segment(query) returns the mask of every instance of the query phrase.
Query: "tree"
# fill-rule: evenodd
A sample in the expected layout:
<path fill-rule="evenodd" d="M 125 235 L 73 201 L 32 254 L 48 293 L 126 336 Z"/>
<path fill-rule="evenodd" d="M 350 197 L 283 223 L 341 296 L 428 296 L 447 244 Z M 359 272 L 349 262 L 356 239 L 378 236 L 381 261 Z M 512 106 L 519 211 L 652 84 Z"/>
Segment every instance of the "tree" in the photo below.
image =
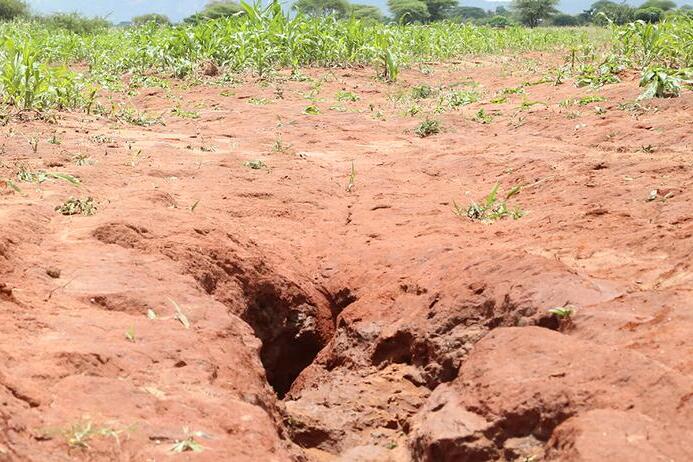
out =
<path fill-rule="evenodd" d="M 672 10 L 676 8 L 676 3 L 671 0 L 648 0 L 637 9 L 657 8 L 663 11 L 667 11 Z"/>
<path fill-rule="evenodd" d="M 132 24 L 138 26 L 147 24 L 152 22 L 158 25 L 170 25 L 171 23 L 170 19 L 166 16 L 162 14 L 155 13 L 151 13 L 133 17 Z"/>
<path fill-rule="evenodd" d="M 28 16 L 29 10 L 27 3 L 23 0 L 0 0 L 0 21 L 6 21 L 14 19 L 19 17 Z"/>
<path fill-rule="evenodd" d="M 579 19 L 575 16 L 568 14 L 563 13 L 559 13 L 552 18 L 553 25 L 558 26 L 575 26 L 579 24 Z"/>
<path fill-rule="evenodd" d="M 428 11 L 430 15 L 430 20 L 435 21 L 444 19 L 448 17 L 451 9 L 457 5 L 457 0 L 424 0 L 427 6 Z"/>
<path fill-rule="evenodd" d="M 487 17 L 488 13 L 482 8 L 476 7 L 462 6 L 458 6 L 451 9 L 449 13 L 450 17 L 461 21 L 473 19 L 481 19 Z"/>
<path fill-rule="evenodd" d="M 513 0 L 513 9 L 517 12 L 519 20 L 524 24 L 530 27 L 535 27 L 539 25 L 541 21 L 548 19 L 559 11 L 555 8 L 557 6 L 558 0 Z"/>
<path fill-rule="evenodd" d="M 480 20 L 479 23 L 483 25 L 487 25 L 491 27 L 498 28 L 503 28 L 511 26 L 513 23 L 509 17 L 497 14 L 492 17 Z"/>
<path fill-rule="evenodd" d="M 296 11 L 311 17 L 324 17 L 333 15 L 341 18 L 346 16 L 349 9 L 349 5 L 347 0 L 297 0 L 294 4 L 292 8 Z"/>
<path fill-rule="evenodd" d="M 451 11 L 457 4 L 457 0 L 388 0 L 388 7 L 393 14 L 396 21 L 409 23 L 414 22 L 424 22 L 441 20 L 449 17 Z"/>
<path fill-rule="evenodd" d="M 663 15 L 663 10 L 659 8 L 653 7 L 649 7 L 645 8 L 641 8 L 635 11 L 635 20 L 641 20 L 648 23 L 656 23 L 660 21 Z"/>
<path fill-rule="evenodd" d="M 351 4 L 349 11 L 349 15 L 355 18 L 360 19 L 368 19 L 375 20 L 381 22 L 385 19 L 380 9 L 377 7 L 369 5 L 355 4 Z"/>
<path fill-rule="evenodd" d="M 498 6 L 497 8 L 496 6 L 495 13 L 493 13 L 497 16 L 501 16 L 508 17 L 511 15 L 510 11 L 508 10 L 503 6 Z"/>
<path fill-rule="evenodd" d="M 396 22 L 401 23 L 425 22 L 431 17 L 426 4 L 422 1 L 418 0 L 388 0 L 388 6 L 393 15 Z"/>
<path fill-rule="evenodd" d="M 193 24 L 204 21 L 221 18 L 233 16 L 243 12 L 243 10 L 239 4 L 229 0 L 212 0 L 206 4 L 203 10 L 185 19 L 184 22 Z"/>
<path fill-rule="evenodd" d="M 595 23 L 601 25 L 605 25 L 612 22 L 618 25 L 625 24 L 634 20 L 634 9 L 625 3 L 617 3 L 607 0 L 599 0 L 591 5 L 590 9 L 587 10 L 580 15 L 586 19 L 590 19 Z"/>
<path fill-rule="evenodd" d="M 42 19 L 48 26 L 68 30 L 80 35 L 89 34 L 93 34 L 104 30 L 112 25 L 107 19 L 100 17 L 87 17 L 75 12 L 70 13 L 54 13 Z"/>

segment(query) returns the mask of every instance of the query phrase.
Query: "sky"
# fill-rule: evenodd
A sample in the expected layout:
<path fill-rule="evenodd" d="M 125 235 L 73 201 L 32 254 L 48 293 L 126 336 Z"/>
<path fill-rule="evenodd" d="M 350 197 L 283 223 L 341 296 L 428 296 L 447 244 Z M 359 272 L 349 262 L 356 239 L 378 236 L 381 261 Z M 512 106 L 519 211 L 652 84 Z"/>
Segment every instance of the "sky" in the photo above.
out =
<path fill-rule="evenodd" d="M 38 13 L 65 12 L 76 11 L 88 16 L 106 16 L 114 23 L 128 21 L 134 16 L 155 12 L 162 13 L 175 21 L 179 21 L 201 9 L 208 0 L 27 0 L 33 10 Z M 559 4 L 559 10 L 570 13 L 578 13 L 585 9 L 596 0 L 561 0 Z M 460 0 L 460 5 L 477 6 L 487 9 L 494 9 L 496 5 L 502 4 L 504 0 Z M 352 3 L 361 3 L 374 5 L 380 7 L 385 13 L 387 0 L 353 0 Z M 678 5 L 693 4 L 693 0 L 677 0 Z M 629 4 L 638 5 L 646 0 L 628 0 Z"/>

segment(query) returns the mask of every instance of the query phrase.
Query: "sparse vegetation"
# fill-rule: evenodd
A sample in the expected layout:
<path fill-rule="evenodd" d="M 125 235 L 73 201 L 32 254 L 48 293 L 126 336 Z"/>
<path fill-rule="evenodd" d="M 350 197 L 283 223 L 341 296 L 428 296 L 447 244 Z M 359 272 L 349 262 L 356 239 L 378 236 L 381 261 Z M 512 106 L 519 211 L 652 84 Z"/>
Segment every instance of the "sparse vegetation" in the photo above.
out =
<path fill-rule="evenodd" d="M 493 222 L 508 217 L 514 219 L 518 219 L 524 216 L 525 212 L 520 207 L 509 208 L 507 201 L 516 195 L 520 193 L 522 187 L 516 186 L 510 189 L 503 200 L 498 197 L 499 183 L 496 183 L 488 195 L 480 203 L 472 202 L 465 210 L 453 201 L 453 210 L 456 215 L 463 217 L 467 217 L 473 220 L 485 222 Z"/>
<path fill-rule="evenodd" d="M 252 160 L 244 162 L 244 166 L 254 170 L 258 170 L 267 168 L 267 166 L 264 161 L 260 160 Z"/>
<path fill-rule="evenodd" d="M 427 118 L 423 121 L 416 127 L 415 132 L 419 137 L 423 138 L 440 133 L 441 129 L 440 121 Z"/>
<path fill-rule="evenodd" d="M 552 308 L 548 310 L 549 313 L 561 319 L 567 319 L 571 318 L 575 311 L 573 307 L 569 305 L 564 306 Z"/>
<path fill-rule="evenodd" d="M 60 205 L 55 208 L 55 210 L 64 215 L 81 215 L 90 216 L 95 214 L 97 209 L 96 203 L 92 197 L 88 197 L 83 199 L 79 198 L 71 197 Z"/>
<path fill-rule="evenodd" d="M 112 438 L 118 445 L 120 441 L 119 436 L 121 432 L 109 427 L 100 427 L 96 426 L 90 421 L 85 421 L 83 422 L 75 423 L 63 432 L 67 443 L 71 448 L 80 449 L 90 449 L 90 444 L 93 439 L 100 437 L 105 437 Z"/>

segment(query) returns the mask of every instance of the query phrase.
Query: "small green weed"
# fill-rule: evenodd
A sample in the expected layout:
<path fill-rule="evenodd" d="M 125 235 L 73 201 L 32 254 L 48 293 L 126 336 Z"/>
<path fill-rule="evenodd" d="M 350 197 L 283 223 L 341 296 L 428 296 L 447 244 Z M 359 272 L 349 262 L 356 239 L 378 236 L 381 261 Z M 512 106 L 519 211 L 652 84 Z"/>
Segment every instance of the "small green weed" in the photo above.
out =
<path fill-rule="evenodd" d="M 416 127 L 415 132 L 419 137 L 424 138 L 441 132 L 441 126 L 438 120 L 427 118 L 423 121 Z"/>
<path fill-rule="evenodd" d="M 17 179 L 22 182 L 27 182 L 40 184 L 50 179 L 66 181 L 74 186 L 79 186 L 80 182 L 79 179 L 70 174 L 55 172 L 48 172 L 42 171 L 32 172 L 26 169 L 26 167 L 22 166 L 17 174 Z"/>
<path fill-rule="evenodd" d="M 248 99 L 248 103 L 257 106 L 270 104 L 271 101 L 269 99 L 261 97 L 252 97 Z"/>
<path fill-rule="evenodd" d="M 78 166 L 82 166 L 92 164 L 93 162 L 90 157 L 86 154 L 79 153 L 72 156 L 72 161 Z"/>
<path fill-rule="evenodd" d="M 337 101 L 344 102 L 356 102 L 360 100 L 360 97 L 356 94 L 352 92 L 343 90 L 341 90 L 336 93 L 335 97 Z"/>
<path fill-rule="evenodd" d="M 520 106 L 520 110 L 527 110 L 536 105 L 542 105 L 546 106 L 548 105 L 544 102 L 540 101 L 527 100 L 523 100 Z"/>
<path fill-rule="evenodd" d="M 552 308 L 546 311 L 550 312 L 549 313 L 554 315 L 560 319 L 568 319 L 572 317 L 575 311 L 574 307 L 568 305 L 564 305 L 566 306 Z"/>
<path fill-rule="evenodd" d="M 136 341 L 136 336 L 134 327 L 131 326 L 126 332 L 125 335 L 126 340 L 128 340 L 130 342 L 135 343 Z"/>
<path fill-rule="evenodd" d="M 519 87 L 511 87 L 502 89 L 501 92 L 502 95 L 523 94 L 526 92 L 522 86 L 517 86 Z"/>
<path fill-rule="evenodd" d="M 175 115 L 181 118 L 196 119 L 200 117 L 199 113 L 195 111 L 191 111 L 183 109 L 180 105 L 178 105 L 173 108 L 171 112 Z"/>
<path fill-rule="evenodd" d="M 473 220 L 488 222 L 493 222 L 508 217 L 518 219 L 525 215 L 525 212 L 518 207 L 510 209 L 507 204 L 507 200 L 518 194 L 522 188 L 519 186 L 512 187 L 503 200 L 498 198 L 499 183 L 496 183 L 490 192 L 481 203 L 472 202 L 465 210 L 453 201 L 453 212 L 459 216 L 465 216 Z"/>
<path fill-rule="evenodd" d="M 108 427 L 103 427 L 99 428 L 94 426 L 92 422 L 87 421 L 73 424 L 70 428 L 63 432 L 68 445 L 72 448 L 81 449 L 89 449 L 90 447 L 89 442 L 96 437 L 112 437 L 119 445 L 119 435 L 121 432 Z"/>
<path fill-rule="evenodd" d="M 251 169 L 258 170 L 265 168 L 267 168 L 267 165 L 261 160 L 249 160 L 251 161 L 246 161 L 243 165 Z"/>
<path fill-rule="evenodd" d="M 291 151 L 292 145 L 284 142 L 281 137 L 277 137 L 277 138 L 274 142 L 271 149 L 273 153 L 287 153 Z"/>
<path fill-rule="evenodd" d="M 470 104 L 478 101 L 480 97 L 478 92 L 471 90 L 467 91 L 461 90 L 451 91 L 445 98 L 449 107 L 455 108 Z"/>
<path fill-rule="evenodd" d="M 82 214 L 80 215 L 90 216 L 96 214 L 97 207 L 92 197 L 88 197 L 85 199 L 71 197 L 61 205 L 56 206 L 55 210 L 64 215 L 75 215 Z"/>
<path fill-rule="evenodd" d="M 116 120 L 139 126 L 147 127 L 159 124 L 164 125 L 161 117 L 150 117 L 145 113 L 139 112 L 135 109 L 131 108 L 121 109 L 115 116 Z"/>
<path fill-rule="evenodd" d="M 559 102 L 559 106 L 563 107 L 567 107 L 571 105 L 579 105 L 584 106 L 596 102 L 601 102 L 606 101 L 606 98 L 598 95 L 588 95 L 578 98 L 570 98 L 563 100 Z"/>
<path fill-rule="evenodd" d="M 485 111 L 483 108 L 482 108 L 477 111 L 475 115 L 472 119 L 476 122 L 483 124 L 488 124 L 492 122 L 493 120 L 493 116 Z"/>
<path fill-rule="evenodd" d="M 412 87 L 411 94 L 412 98 L 417 99 L 426 99 L 430 97 L 434 94 L 434 89 L 428 85 L 423 84 Z"/>
<path fill-rule="evenodd" d="M 355 168 L 354 162 L 352 160 L 351 165 L 351 169 L 348 183 L 346 189 L 347 192 L 351 192 L 355 186 L 356 173 Z"/>

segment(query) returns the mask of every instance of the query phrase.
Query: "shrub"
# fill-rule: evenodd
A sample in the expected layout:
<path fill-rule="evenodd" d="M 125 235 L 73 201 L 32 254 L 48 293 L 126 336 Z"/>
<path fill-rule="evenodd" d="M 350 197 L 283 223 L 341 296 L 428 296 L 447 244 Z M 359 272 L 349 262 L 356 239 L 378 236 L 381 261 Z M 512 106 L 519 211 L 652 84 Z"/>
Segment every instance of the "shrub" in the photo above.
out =
<path fill-rule="evenodd" d="M 29 11 L 27 3 L 23 0 L 0 0 L 0 21 L 6 21 L 14 19 L 20 17 L 27 16 Z"/>
<path fill-rule="evenodd" d="M 480 24 L 488 25 L 488 26 L 496 28 L 505 28 L 511 26 L 513 23 L 511 19 L 506 16 L 496 15 L 486 20 L 479 21 Z"/>
<path fill-rule="evenodd" d="M 104 30 L 112 25 L 109 21 L 100 17 L 89 18 L 74 12 L 72 13 L 55 13 L 43 19 L 48 26 L 67 30 L 80 35 L 93 34 Z"/>
<path fill-rule="evenodd" d="M 154 23 L 158 25 L 168 25 L 172 24 L 169 18 L 162 14 L 155 13 L 151 13 L 133 17 L 132 21 L 133 25 L 139 26 L 144 25 L 150 23 Z"/>
<path fill-rule="evenodd" d="M 579 22 L 577 17 L 567 14 L 560 13 L 553 17 L 552 23 L 557 26 L 576 26 Z"/>
<path fill-rule="evenodd" d="M 655 7 L 649 7 L 645 8 L 642 8 L 635 11 L 635 20 L 641 20 L 648 23 L 657 23 L 662 19 L 663 11 L 662 9 Z"/>
<path fill-rule="evenodd" d="M 352 4 L 349 10 L 349 15 L 357 19 L 368 20 L 374 20 L 380 22 L 382 22 L 384 19 L 383 15 L 381 11 L 378 7 L 370 5 Z"/>
<path fill-rule="evenodd" d="M 195 24 L 209 20 L 228 17 L 243 13 L 243 8 L 237 3 L 225 0 L 214 0 L 207 3 L 203 10 L 185 19 L 184 22 L 188 23 Z"/>

